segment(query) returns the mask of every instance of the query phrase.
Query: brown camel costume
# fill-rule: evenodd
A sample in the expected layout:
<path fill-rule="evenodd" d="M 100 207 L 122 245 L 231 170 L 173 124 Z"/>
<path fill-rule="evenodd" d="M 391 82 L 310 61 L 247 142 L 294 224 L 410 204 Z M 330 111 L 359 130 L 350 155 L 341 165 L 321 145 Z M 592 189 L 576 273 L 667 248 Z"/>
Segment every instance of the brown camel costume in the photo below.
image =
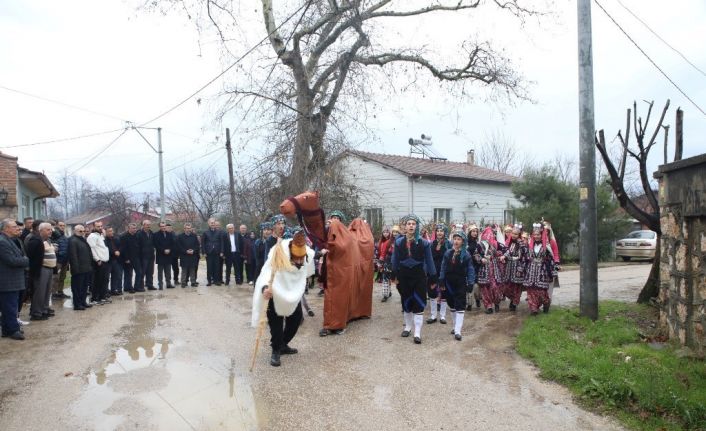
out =
<path fill-rule="evenodd" d="M 280 212 L 287 217 L 296 217 L 315 246 L 329 250 L 326 259 L 326 273 L 323 328 L 329 330 L 344 329 L 349 321 L 360 318 L 370 317 L 372 313 L 373 268 L 374 242 L 372 232 L 366 222 L 359 218 L 352 221 L 349 227 L 336 220 L 332 220 L 326 233 L 324 214 L 319 205 L 319 196 L 317 192 L 305 192 L 293 198 L 289 198 L 280 205 Z"/>

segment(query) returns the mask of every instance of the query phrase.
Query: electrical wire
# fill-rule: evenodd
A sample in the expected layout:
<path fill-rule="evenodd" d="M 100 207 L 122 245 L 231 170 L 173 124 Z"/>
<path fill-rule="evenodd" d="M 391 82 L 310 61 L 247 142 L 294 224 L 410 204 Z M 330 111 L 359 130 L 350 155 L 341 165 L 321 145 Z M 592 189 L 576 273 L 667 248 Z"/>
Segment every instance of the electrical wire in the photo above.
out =
<path fill-rule="evenodd" d="M 630 9 L 619 0 L 616 0 L 620 5 L 638 21 L 645 27 L 656 37 L 685 60 L 686 62 L 703 75 L 706 76 L 706 72 L 705 72 L 697 66 L 691 61 L 680 51 L 669 43 L 652 29 L 648 24 L 639 17 Z"/>
<path fill-rule="evenodd" d="M 213 154 L 219 151 L 223 150 L 223 148 L 218 148 L 214 150 L 196 158 L 188 161 L 184 163 L 173 167 L 164 171 L 165 174 L 172 171 L 180 168 L 201 159 Z M 159 175 L 155 175 L 153 176 L 139 181 L 130 185 L 126 186 L 127 189 L 154 179 L 159 177 Z"/>
<path fill-rule="evenodd" d="M 15 148 L 32 146 L 48 144 L 59 143 L 69 141 L 76 140 L 108 134 L 124 130 L 123 128 L 116 129 L 88 134 L 71 137 L 54 139 L 52 140 L 23 144 L 4 146 L 0 146 L 0 148 Z"/>
<path fill-rule="evenodd" d="M 303 9 L 309 7 L 310 1 L 308 1 L 282 22 L 265 37 L 248 50 L 225 69 L 198 89 L 182 100 L 170 108 L 148 121 L 141 123 L 139 127 L 142 127 L 155 121 L 165 116 L 178 108 L 223 76 L 229 71 L 243 60 L 243 59 L 254 51 L 270 38 L 270 36 L 288 22 Z"/>
<path fill-rule="evenodd" d="M 24 91 L 11 88 L 0 84 L 0 89 L 2 89 L 19 94 L 29 97 L 38 99 L 47 102 L 52 103 L 73 109 L 89 113 L 95 115 L 117 120 L 122 121 L 127 121 L 123 119 L 113 115 L 104 113 L 81 107 L 67 103 L 45 97 L 29 93 Z"/>
<path fill-rule="evenodd" d="M 72 171 L 69 175 L 73 175 L 82 169 L 106 151 L 114 144 L 125 134 L 128 129 L 123 129 L 123 131 L 107 145 L 92 156 L 83 164 L 78 168 Z"/>
<path fill-rule="evenodd" d="M 608 17 L 633 44 L 665 78 L 682 94 L 685 98 L 705 116 L 706 116 L 706 112 L 679 87 L 656 63 L 622 27 L 617 22 L 610 14 L 601 4 L 598 0 L 593 0 L 598 6 Z"/>

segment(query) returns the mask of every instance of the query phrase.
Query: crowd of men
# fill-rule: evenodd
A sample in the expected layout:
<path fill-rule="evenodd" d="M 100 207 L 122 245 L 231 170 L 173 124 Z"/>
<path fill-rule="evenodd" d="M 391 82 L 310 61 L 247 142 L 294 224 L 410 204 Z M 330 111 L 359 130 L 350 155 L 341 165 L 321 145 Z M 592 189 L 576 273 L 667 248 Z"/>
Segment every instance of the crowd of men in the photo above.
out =
<path fill-rule="evenodd" d="M 49 320 L 56 312 L 51 306 L 51 299 L 71 299 L 76 312 L 113 302 L 110 297 L 123 294 L 175 288 L 178 283 L 182 288 L 198 286 L 197 275 L 200 257 L 204 255 L 207 262 L 207 285 L 229 285 L 232 274 L 236 285 L 253 284 L 255 276 L 254 233 L 248 233 L 247 225 L 241 225 L 236 233 L 234 224 L 227 224 L 225 232 L 214 218 L 208 221 L 209 228 L 200 236 L 195 232 L 191 223 L 184 224 L 182 233 L 176 234 L 170 223 L 158 222 L 159 231 L 153 232 L 151 220 L 143 220 L 139 230 L 137 223 L 130 223 L 125 233 L 118 235 L 112 226 L 105 226 L 99 221 L 85 226 L 80 224 L 73 227 L 72 235 L 67 236 L 65 222 L 34 220 L 28 217 L 21 222 L 11 219 L 0 220 L 0 312 L 2 316 L 2 336 L 17 340 L 25 339 L 23 327 L 34 321 Z M 24 305 L 29 300 L 29 321 L 19 318 Z M 67 275 L 71 276 L 71 296 L 63 292 Z M 157 286 L 153 285 L 155 265 L 157 269 Z M 225 265 L 225 282 L 223 275 Z"/>

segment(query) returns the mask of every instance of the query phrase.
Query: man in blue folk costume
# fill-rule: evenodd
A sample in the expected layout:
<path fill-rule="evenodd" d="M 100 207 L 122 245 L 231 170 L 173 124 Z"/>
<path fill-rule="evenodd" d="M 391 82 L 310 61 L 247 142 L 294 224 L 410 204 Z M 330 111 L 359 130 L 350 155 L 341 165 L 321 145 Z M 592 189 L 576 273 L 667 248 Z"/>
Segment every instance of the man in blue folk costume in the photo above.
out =
<path fill-rule="evenodd" d="M 421 344 L 421 329 L 423 322 L 423 315 L 426 305 L 426 296 L 428 279 L 435 280 L 436 271 L 432 257 L 430 242 L 420 237 L 420 219 L 414 215 L 408 215 L 402 219 L 404 234 L 399 236 L 395 241 L 395 245 L 392 257 L 392 267 L 398 281 L 397 287 L 401 297 L 404 319 L 404 329 L 401 334 L 402 337 L 409 337 L 412 329 L 414 324 L 414 343 Z"/>

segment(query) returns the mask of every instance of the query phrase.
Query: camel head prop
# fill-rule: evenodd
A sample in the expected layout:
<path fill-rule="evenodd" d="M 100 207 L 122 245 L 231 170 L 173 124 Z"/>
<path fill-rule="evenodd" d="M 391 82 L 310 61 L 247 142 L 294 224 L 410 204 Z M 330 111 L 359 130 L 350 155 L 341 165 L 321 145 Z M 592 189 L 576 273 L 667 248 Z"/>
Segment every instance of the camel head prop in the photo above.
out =
<path fill-rule="evenodd" d="M 319 194 L 317 191 L 307 191 L 294 197 L 290 197 L 284 200 L 280 205 L 280 210 L 281 214 L 288 218 L 296 218 L 306 233 L 309 238 L 315 245 L 322 246 L 326 244 L 325 221 L 325 215 L 323 211 L 320 207 Z"/>

